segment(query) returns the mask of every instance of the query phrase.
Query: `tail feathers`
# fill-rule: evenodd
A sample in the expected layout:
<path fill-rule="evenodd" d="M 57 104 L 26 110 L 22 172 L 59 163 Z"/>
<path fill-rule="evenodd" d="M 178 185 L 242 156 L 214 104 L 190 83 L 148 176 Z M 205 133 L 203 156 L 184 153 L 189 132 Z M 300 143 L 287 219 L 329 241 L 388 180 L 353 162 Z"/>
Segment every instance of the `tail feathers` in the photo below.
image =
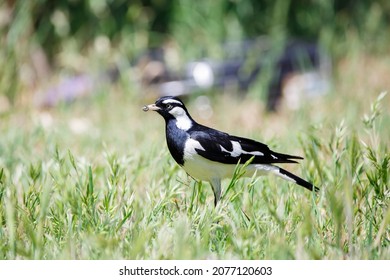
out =
<path fill-rule="evenodd" d="M 302 160 L 303 158 L 304 157 L 297 156 L 286 154 L 279 153 L 273 152 L 272 155 L 275 156 L 276 156 L 278 162 L 276 163 L 299 163 L 295 160 Z"/>
<path fill-rule="evenodd" d="M 319 188 L 315 186 L 311 183 L 295 175 L 284 169 L 280 168 L 279 169 L 279 173 L 278 175 L 295 183 L 311 191 L 319 192 Z"/>

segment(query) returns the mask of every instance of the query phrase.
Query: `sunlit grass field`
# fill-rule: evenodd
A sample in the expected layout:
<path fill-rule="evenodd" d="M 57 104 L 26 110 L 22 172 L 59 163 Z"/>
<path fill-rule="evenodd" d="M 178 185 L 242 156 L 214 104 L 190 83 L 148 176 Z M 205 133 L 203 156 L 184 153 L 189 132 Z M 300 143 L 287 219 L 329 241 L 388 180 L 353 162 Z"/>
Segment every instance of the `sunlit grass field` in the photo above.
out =
<path fill-rule="evenodd" d="M 102 89 L 96 96 L 52 109 L 43 111 L 27 105 L 18 106 L 0 115 L 0 259 L 390 259 L 390 223 L 389 152 L 390 134 L 389 95 L 380 94 L 387 89 L 370 82 L 366 72 L 360 73 L 352 62 L 340 70 L 329 95 L 306 101 L 299 111 L 284 111 L 279 114 L 265 114 L 262 101 L 250 94 L 244 98 L 215 92 L 211 99 L 212 117 L 205 119 L 196 105 L 195 97 L 186 100 L 193 117 L 202 123 L 234 134 L 256 139 L 281 152 L 305 156 L 301 165 L 283 166 L 322 188 L 316 196 L 298 186 L 274 177 L 234 178 L 223 182 L 223 198 L 215 209 L 213 202 L 213 195 L 208 183 L 195 182 L 178 167 L 168 153 L 165 142 L 164 121 L 157 114 L 141 112 L 142 104 L 154 101 L 131 89 L 124 82 Z"/>

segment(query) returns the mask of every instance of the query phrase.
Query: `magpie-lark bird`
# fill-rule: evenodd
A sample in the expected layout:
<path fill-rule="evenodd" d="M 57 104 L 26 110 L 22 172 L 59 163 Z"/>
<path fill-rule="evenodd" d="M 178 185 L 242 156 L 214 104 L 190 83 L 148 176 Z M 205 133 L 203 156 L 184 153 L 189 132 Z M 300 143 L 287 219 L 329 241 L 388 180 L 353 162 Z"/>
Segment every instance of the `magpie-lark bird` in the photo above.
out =
<path fill-rule="evenodd" d="M 165 119 L 166 129 L 166 139 L 168 148 L 175 161 L 192 177 L 196 179 L 210 182 L 214 195 L 214 204 L 216 205 L 221 196 L 221 180 L 224 178 L 232 177 L 237 164 L 244 164 L 251 159 L 250 164 L 246 167 L 245 176 L 262 175 L 269 173 L 274 174 L 284 179 L 295 183 L 311 191 L 318 191 L 319 189 L 312 184 L 280 167 L 273 165 L 279 163 L 297 163 L 302 157 L 279 153 L 270 150 L 268 146 L 257 141 L 241 137 L 231 135 L 197 123 L 190 115 L 184 104 L 178 97 L 167 96 L 159 99 L 153 104 L 147 105 L 143 107 L 144 111 L 152 110 L 158 113 Z"/>

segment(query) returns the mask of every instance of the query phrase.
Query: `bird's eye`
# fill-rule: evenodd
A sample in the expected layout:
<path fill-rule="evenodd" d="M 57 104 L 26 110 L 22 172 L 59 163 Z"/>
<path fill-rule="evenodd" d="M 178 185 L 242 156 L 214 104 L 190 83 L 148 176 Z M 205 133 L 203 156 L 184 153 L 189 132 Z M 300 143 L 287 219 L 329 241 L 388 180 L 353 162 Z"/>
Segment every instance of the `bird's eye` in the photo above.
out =
<path fill-rule="evenodd" d="M 166 104 L 165 108 L 169 110 L 173 108 L 174 107 L 170 104 Z"/>

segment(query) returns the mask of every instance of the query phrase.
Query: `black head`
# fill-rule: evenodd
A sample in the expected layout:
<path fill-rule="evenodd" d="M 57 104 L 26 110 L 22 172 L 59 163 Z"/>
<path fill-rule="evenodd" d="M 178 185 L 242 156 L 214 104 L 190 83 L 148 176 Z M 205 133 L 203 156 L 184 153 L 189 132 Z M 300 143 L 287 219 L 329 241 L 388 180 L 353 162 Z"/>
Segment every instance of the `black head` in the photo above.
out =
<path fill-rule="evenodd" d="M 184 104 L 179 98 L 170 96 L 166 96 L 158 99 L 154 104 L 146 105 L 143 108 L 144 111 L 148 111 L 150 110 L 155 111 L 165 118 L 165 120 L 173 119 L 177 119 L 183 117 L 187 117 L 191 119 L 191 118 Z"/>

